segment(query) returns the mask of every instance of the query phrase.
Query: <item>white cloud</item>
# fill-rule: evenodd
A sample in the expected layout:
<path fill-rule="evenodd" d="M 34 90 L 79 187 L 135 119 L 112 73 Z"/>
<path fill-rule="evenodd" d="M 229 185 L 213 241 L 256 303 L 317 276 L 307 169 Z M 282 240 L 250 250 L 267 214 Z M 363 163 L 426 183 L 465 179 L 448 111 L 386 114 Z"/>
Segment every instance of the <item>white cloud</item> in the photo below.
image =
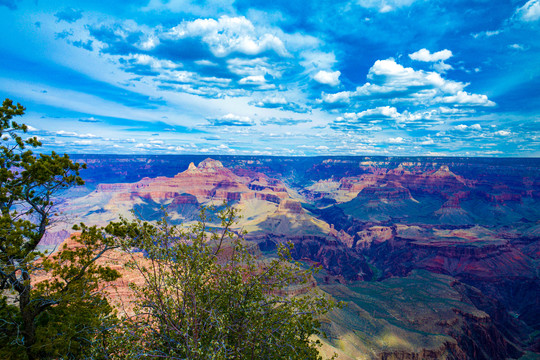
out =
<path fill-rule="evenodd" d="M 342 72 L 338 71 L 330 72 L 322 70 L 321 69 L 313 78 L 314 80 L 322 84 L 324 84 L 332 86 L 336 86 L 340 84 L 340 82 L 339 78 Z"/>
<path fill-rule="evenodd" d="M 404 143 L 404 139 L 401 137 L 396 137 L 394 138 L 388 138 L 387 141 L 388 143 L 395 144 L 400 144 Z"/>
<path fill-rule="evenodd" d="M 392 126 L 396 126 L 400 128 L 430 128 L 444 123 L 440 116 L 445 114 L 446 108 L 441 108 L 412 112 L 407 111 L 399 112 L 395 107 L 389 106 L 383 106 L 362 111 L 357 113 L 351 112 L 346 113 L 342 116 L 337 117 L 330 125 L 333 129 L 341 130 L 358 129 L 366 131 L 378 131 L 382 130 L 380 126 L 374 126 L 374 124 L 379 124 L 384 127 Z"/>
<path fill-rule="evenodd" d="M 515 14 L 519 19 L 523 21 L 528 22 L 536 21 L 540 19 L 540 0 L 530 0 L 521 7 L 516 10 Z"/>
<path fill-rule="evenodd" d="M 389 118 L 391 119 L 398 120 L 402 116 L 395 107 L 383 106 L 384 107 L 379 107 L 372 109 L 365 110 L 357 113 L 346 113 L 344 116 L 345 119 L 351 119 L 355 120 L 368 118 L 371 119 Z M 343 118 L 338 118 L 339 121 Z"/>
<path fill-rule="evenodd" d="M 272 84 L 268 84 L 266 81 L 265 77 L 262 75 L 250 75 L 239 80 L 238 83 L 241 85 L 251 86 L 256 87 L 260 89 L 271 89 L 276 87 Z"/>
<path fill-rule="evenodd" d="M 468 84 L 443 78 L 440 73 L 429 71 L 417 70 L 397 64 L 393 58 L 385 60 L 377 60 L 370 69 L 367 76 L 369 82 L 357 87 L 355 91 L 344 91 L 332 94 L 323 93 L 321 99 L 317 102 L 333 107 L 351 104 L 358 106 L 364 101 L 368 101 L 375 105 L 377 101 L 388 104 L 388 102 L 395 103 L 404 102 L 410 104 L 430 106 L 440 104 L 448 104 L 476 106 L 495 106 L 493 102 L 488 99 L 486 95 L 472 94 L 463 91 Z"/>
<path fill-rule="evenodd" d="M 453 55 L 451 51 L 446 49 L 433 53 L 428 50 L 424 48 L 423 49 L 408 55 L 411 59 L 424 62 L 432 62 L 443 61 L 449 59 Z"/>
<path fill-rule="evenodd" d="M 481 125 L 479 124 L 467 125 L 463 124 L 459 124 L 459 125 L 454 126 L 454 130 L 462 131 L 469 130 L 478 130 L 476 131 L 482 130 Z"/>
<path fill-rule="evenodd" d="M 131 54 L 123 58 L 133 64 L 145 65 L 149 66 L 154 69 L 158 70 L 159 69 L 174 69 L 180 66 L 171 61 L 167 60 L 160 60 L 148 55 L 144 54 Z"/>
<path fill-rule="evenodd" d="M 504 130 L 501 130 L 497 131 L 493 134 L 500 136 L 507 136 L 511 135 L 511 132 Z"/>
<path fill-rule="evenodd" d="M 337 61 L 334 52 L 324 52 L 316 50 L 307 50 L 301 52 L 300 55 L 301 59 L 300 64 L 307 71 L 311 73 L 324 69 L 328 69 L 333 68 Z M 312 49 L 315 46 L 311 46 Z"/>
<path fill-rule="evenodd" d="M 377 60 L 370 69 L 367 77 L 376 84 L 380 83 L 389 90 L 405 90 L 416 87 L 430 87 L 441 90 L 446 93 L 454 93 L 464 88 L 466 84 L 459 82 L 443 79 L 440 74 L 433 72 L 426 72 L 421 70 L 417 71 L 412 68 L 406 68 L 401 65 L 396 63 L 394 59 L 388 59 L 386 60 Z"/>
<path fill-rule="evenodd" d="M 97 136 L 93 134 L 89 133 L 85 134 L 81 134 L 74 132 L 73 132 L 61 130 L 60 131 L 56 131 L 56 135 L 64 137 L 68 137 L 87 138 L 96 138 Z"/>
<path fill-rule="evenodd" d="M 242 58 L 233 58 L 227 60 L 227 66 L 228 70 L 235 74 L 243 77 L 250 76 L 263 76 L 267 74 L 273 76 L 271 77 L 279 78 L 281 77 L 284 69 L 277 63 L 271 64 L 267 58 L 263 57 L 263 58 L 248 59 Z"/>
<path fill-rule="evenodd" d="M 136 46 L 141 49 L 146 51 L 154 49 L 155 47 L 159 45 L 160 41 L 156 36 L 151 35 L 149 36 L 139 42 Z"/>
<path fill-rule="evenodd" d="M 434 145 L 435 143 L 433 139 L 429 138 L 425 140 L 420 142 L 419 144 L 422 145 Z"/>
<path fill-rule="evenodd" d="M 490 101 L 486 95 L 476 94 L 470 94 L 464 91 L 458 91 L 457 94 L 451 96 L 447 96 L 440 98 L 440 102 L 447 103 L 459 104 L 473 106 L 484 106 L 488 107 L 495 106 L 494 102 Z"/>
<path fill-rule="evenodd" d="M 185 21 L 170 30 L 169 35 L 175 38 L 200 37 L 208 45 L 212 53 L 217 57 L 224 57 L 234 52 L 241 53 L 247 55 L 257 55 L 265 51 L 272 51 L 283 57 L 289 57 L 290 55 L 286 49 L 282 40 L 273 34 L 267 33 L 262 33 L 260 29 L 255 28 L 251 21 L 242 16 L 238 17 L 221 16 L 218 20 L 212 19 L 197 19 L 193 21 Z"/>
<path fill-rule="evenodd" d="M 323 94 L 322 98 L 322 102 L 328 104 L 342 104 L 349 103 L 352 92 L 346 91 L 342 91 L 344 92 L 340 92 L 333 94 Z"/>
<path fill-rule="evenodd" d="M 453 69 L 453 67 L 452 66 L 441 61 L 438 62 L 433 64 L 432 67 L 434 70 L 440 73 L 444 73 L 449 70 Z"/>
<path fill-rule="evenodd" d="M 250 105 L 253 105 L 258 107 L 279 108 L 289 104 L 289 101 L 284 97 L 280 95 L 275 95 L 277 96 L 268 96 L 258 101 L 254 101 L 250 102 Z"/>
<path fill-rule="evenodd" d="M 525 47 L 524 45 L 515 43 L 516 44 L 512 44 L 508 46 L 508 47 L 512 49 L 517 50 L 523 51 L 527 49 Z"/>

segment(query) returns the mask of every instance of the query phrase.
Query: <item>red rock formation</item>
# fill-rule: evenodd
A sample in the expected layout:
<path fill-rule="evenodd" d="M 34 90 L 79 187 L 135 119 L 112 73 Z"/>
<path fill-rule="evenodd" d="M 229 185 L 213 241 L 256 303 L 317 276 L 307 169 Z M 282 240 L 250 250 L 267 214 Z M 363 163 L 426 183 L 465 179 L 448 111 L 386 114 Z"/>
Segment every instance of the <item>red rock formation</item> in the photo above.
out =
<path fill-rule="evenodd" d="M 359 238 L 355 245 L 355 249 L 359 251 L 370 248 L 372 245 L 379 244 L 386 241 L 393 239 L 394 236 L 392 227 L 380 226 L 375 226 L 359 232 L 357 234 Z"/>
<path fill-rule="evenodd" d="M 258 173 L 252 174 L 254 178 L 239 176 L 223 166 L 221 162 L 207 158 L 196 167 L 192 162 L 187 170 L 176 175 L 172 178 L 160 177 L 153 179 L 146 178 L 134 184 L 103 184 L 98 186 L 98 191 L 115 193 L 114 202 L 132 202 L 139 198 L 161 203 L 172 199 L 175 204 L 179 204 L 186 200 L 192 203 L 192 199 L 188 200 L 181 194 L 188 194 L 196 197 L 198 203 L 203 203 L 210 200 L 226 202 L 254 199 L 258 199 L 276 203 L 289 197 L 286 188 L 282 182 Z"/>
<path fill-rule="evenodd" d="M 375 200 L 386 200 L 390 201 L 407 200 L 413 200 L 410 191 L 399 183 L 394 181 L 385 184 L 381 186 L 369 186 L 364 188 L 358 195 L 359 198 Z"/>
<path fill-rule="evenodd" d="M 283 199 L 280 203 L 277 211 L 281 211 L 293 214 L 305 214 L 305 212 L 300 202 L 296 200 L 290 199 Z"/>

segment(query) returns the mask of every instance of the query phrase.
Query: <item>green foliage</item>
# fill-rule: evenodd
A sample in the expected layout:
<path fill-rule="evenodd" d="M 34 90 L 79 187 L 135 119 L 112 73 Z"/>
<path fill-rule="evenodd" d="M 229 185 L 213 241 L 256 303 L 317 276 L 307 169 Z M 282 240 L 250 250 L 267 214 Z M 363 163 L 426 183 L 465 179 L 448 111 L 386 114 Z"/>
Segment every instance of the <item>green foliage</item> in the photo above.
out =
<path fill-rule="evenodd" d="M 256 250 L 231 230 L 235 217 L 235 210 L 228 208 L 216 214 L 222 225 L 212 229 L 210 215 L 203 207 L 200 222 L 186 230 L 170 225 L 165 218 L 154 225 L 140 221 L 109 224 L 108 231 L 121 239 L 123 249 L 132 253 L 132 261 L 127 265 L 145 278 L 142 286 L 131 285 L 137 299 L 134 317 L 125 318 L 115 345 L 108 348 L 111 357 L 124 359 L 154 357 L 176 359 L 320 359 L 317 342 L 311 336 L 319 333 L 318 317 L 333 307 L 333 302 L 312 288 L 312 269 L 304 270 L 290 261 L 289 247 L 281 247 L 277 258 L 263 260 Z M 142 251 L 146 257 L 138 256 L 137 251 Z"/>
<path fill-rule="evenodd" d="M 68 187 L 83 184 L 78 171 L 85 166 L 72 162 L 66 154 L 62 156 L 55 153 L 34 155 L 31 149 L 42 145 L 35 137 L 23 139 L 28 127 L 13 120 L 14 117 L 23 115 L 25 109 L 19 104 L 15 105 L 7 98 L 0 109 L 0 304 L 0 358 L 19 359 L 80 358 L 98 335 L 100 327 L 104 325 L 104 320 L 111 313 L 111 309 L 104 297 L 100 294 L 100 282 L 114 280 L 120 275 L 111 269 L 96 265 L 96 260 L 112 247 L 97 230 L 85 232 L 80 240 L 80 245 L 74 248 L 65 247 L 52 257 L 40 252 L 37 248 L 54 214 L 54 196 Z"/>

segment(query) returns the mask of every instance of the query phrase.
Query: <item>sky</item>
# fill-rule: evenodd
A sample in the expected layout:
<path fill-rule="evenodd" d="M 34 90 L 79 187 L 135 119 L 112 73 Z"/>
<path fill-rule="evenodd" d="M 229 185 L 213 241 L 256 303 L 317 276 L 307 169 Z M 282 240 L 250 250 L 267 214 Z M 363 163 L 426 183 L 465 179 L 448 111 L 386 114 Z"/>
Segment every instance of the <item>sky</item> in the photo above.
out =
<path fill-rule="evenodd" d="M 172 0 L 88 1 L 0 0 L 0 47 L 0 98 L 9 98 L 27 107 L 22 121 L 30 126 L 29 136 L 37 136 L 46 151 L 75 154 L 196 154 L 313 156 L 342 155 L 539 157 L 540 149 L 540 0 L 251 0 Z"/>

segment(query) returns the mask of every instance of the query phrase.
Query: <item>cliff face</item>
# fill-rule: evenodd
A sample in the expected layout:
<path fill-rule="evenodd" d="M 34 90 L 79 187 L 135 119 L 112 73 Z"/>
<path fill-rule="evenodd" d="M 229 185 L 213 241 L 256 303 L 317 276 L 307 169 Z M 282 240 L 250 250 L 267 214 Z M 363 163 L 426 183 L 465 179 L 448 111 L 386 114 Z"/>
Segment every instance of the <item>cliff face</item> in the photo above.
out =
<path fill-rule="evenodd" d="M 106 166 L 91 159 L 90 166 L 97 174 L 87 182 L 96 190 L 81 196 L 73 193 L 62 210 L 78 221 L 101 224 L 133 211 L 148 220 L 155 220 L 163 206 L 177 222 L 196 220 L 199 206 L 213 204 L 218 206 L 225 200 L 237 208 L 242 216 L 237 228 L 247 230 L 249 239 L 257 243 L 264 252 L 273 250 L 278 243 L 292 242 L 294 259 L 324 266 L 323 274 L 316 278 L 318 285 L 334 296 L 347 302 L 347 310 L 332 317 L 331 327 L 340 341 L 333 344 L 345 358 L 393 359 L 495 359 L 518 356 L 524 349 L 539 349 L 540 287 L 538 264 L 540 252 L 540 163 L 532 159 L 511 160 L 418 158 L 405 159 L 379 158 L 299 158 L 221 157 L 217 160 L 180 158 L 116 159 Z M 43 245 L 57 244 L 66 235 L 57 228 L 43 241 Z"/>
<path fill-rule="evenodd" d="M 329 315 L 330 322 L 326 327 L 330 340 L 330 344 L 342 344 L 339 348 L 350 354 L 361 354 L 366 359 L 452 359 L 459 360 L 488 359 L 503 359 L 519 357 L 522 353 L 487 313 L 478 309 L 474 304 L 467 292 L 468 287 L 449 276 L 432 274 L 426 271 L 414 271 L 407 276 L 388 279 L 378 282 L 361 282 L 348 287 L 334 284 L 322 285 L 323 289 L 338 299 L 347 302 L 347 306 Z"/>

